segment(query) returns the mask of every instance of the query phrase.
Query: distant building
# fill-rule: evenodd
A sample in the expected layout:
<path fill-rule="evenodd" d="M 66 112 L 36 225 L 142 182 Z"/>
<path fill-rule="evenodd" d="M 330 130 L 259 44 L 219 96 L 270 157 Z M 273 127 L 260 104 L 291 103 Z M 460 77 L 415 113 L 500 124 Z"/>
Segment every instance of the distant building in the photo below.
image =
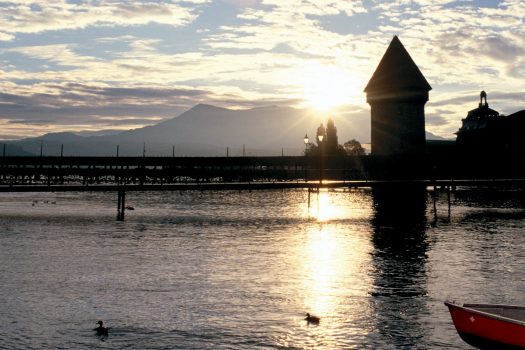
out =
<path fill-rule="evenodd" d="M 457 137 L 456 142 L 458 151 L 472 153 L 525 153 L 525 140 L 523 137 L 523 130 L 525 130 L 525 110 L 520 111 L 507 116 L 501 115 L 496 111 L 490 108 L 487 101 L 487 95 L 485 91 L 480 92 L 480 101 L 478 107 L 469 111 L 466 118 L 462 119 L 462 126 L 456 133 Z"/>
<path fill-rule="evenodd" d="M 367 101 L 371 107 L 371 153 L 375 155 L 416 154 L 425 154 L 425 119 L 424 106 L 427 101 L 431 87 L 398 38 L 395 35 L 364 91 L 367 93 Z"/>
<path fill-rule="evenodd" d="M 322 150 L 323 154 L 326 156 L 331 156 L 342 155 L 346 154 L 343 146 L 338 143 L 337 129 L 334 121 L 332 118 L 328 118 L 326 129 L 322 122 L 317 129 L 316 138 L 318 145 Z M 311 147 L 310 151 L 316 153 L 317 149 Z M 322 136 L 322 141 L 319 141 L 319 136 Z"/>

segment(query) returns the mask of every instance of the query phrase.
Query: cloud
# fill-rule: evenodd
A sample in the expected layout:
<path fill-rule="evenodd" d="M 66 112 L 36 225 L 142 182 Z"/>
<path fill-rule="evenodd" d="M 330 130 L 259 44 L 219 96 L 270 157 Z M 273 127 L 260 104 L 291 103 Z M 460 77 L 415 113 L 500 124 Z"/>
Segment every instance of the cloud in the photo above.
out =
<path fill-rule="evenodd" d="M 174 117 L 179 113 L 193 105 L 193 99 L 210 100 L 213 94 L 207 91 L 188 88 L 130 87 L 113 87 L 97 85 L 71 84 L 39 84 L 32 86 L 10 86 L 10 90 L 16 93 L 0 93 L 0 118 L 4 124 L 33 125 L 32 129 L 20 132 L 20 136 L 34 136 L 32 132 L 40 133 L 59 130 L 103 129 L 109 127 L 116 127 L 128 129 L 130 126 L 137 127 L 156 123 L 164 119 Z"/>
<path fill-rule="evenodd" d="M 111 58 L 102 60 L 96 57 L 79 53 L 77 44 L 68 44 L 17 47 L 4 51 L 21 54 L 37 61 L 38 64 L 48 68 L 35 71 L 11 70 L 4 71 L 6 80 L 35 80 L 44 82 L 85 83 L 110 81 L 114 84 L 129 86 L 137 84 L 163 86 L 167 84 L 201 87 L 214 92 L 215 96 L 233 94 L 248 100 L 267 99 L 293 99 L 297 96 L 289 95 L 294 88 L 283 82 L 282 77 L 289 76 L 294 69 L 303 62 L 293 55 L 263 52 L 246 55 L 228 54 L 218 54 L 212 55 L 194 52 L 177 54 L 168 54 L 157 51 L 157 41 L 132 38 L 127 37 L 126 41 L 131 43 L 129 51 L 122 52 Z M 245 85 L 240 89 L 239 84 Z"/>
<path fill-rule="evenodd" d="M 225 2 L 234 6 L 242 8 L 255 7 L 261 4 L 262 2 L 262 0 L 224 0 Z"/>
<path fill-rule="evenodd" d="M 0 32 L 0 41 L 10 41 L 14 39 L 16 37 L 13 35 L 2 32 Z"/>
<path fill-rule="evenodd" d="M 115 1 L 93 1 L 89 0 L 76 3 L 57 1 L 36 2 L 30 1 L 11 0 L 1 4 L 0 23 L 7 23 L 1 30 L 11 33 L 36 33 L 44 31 L 85 28 L 89 26 L 112 26 L 116 25 L 123 26 L 142 25 L 154 22 L 175 26 L 188 25 L 199 15 L 191 6 L 202 4 L 208 2 L 204 0 L 185 0 L 184 3 L 191 7 L 184 6 L 173 1 L 154 2 L 146 1 L 121 2 Z"/>
<path fill-rule="evenodd" d="M 53 107 L 76 106 L 103 106 L 125 104 L 129 105 L 134 104 L 138 106 L 145 105 L 149 106 L 164 105 L 176 106 L 181 99 L 189 98 L 210 98 L 211 93 L 208 91 L 190 88 L 152 87 L 115 87 L 100 85 L 89 85 L 77 83 L 66 83 L 62 84 L 35 84 L 31 86 L 10 86 L 10 90 L 16 93 L 0 93 L 0 103 L 3 103 L 2 107 L 16 105 L 21 107 L 28 106 L 48 106 Z M 27 90 L 31 91 L 29 94 Z"/>
<path fill-rule="evenodd" d="M 95 130 L 109 127 L 126 129 L 154 124 L 162 120 L 175 117 L 180 113 L 192 107 L 197 101 L 208 102 L 216 101 L 218 105 L 242 108 L 251 108 L 255 106 L 282 105 L 288 105 L 297 101 L 281 99 L 264 98 L 251 101 L 234 94 L 226 94 L 218 96 L 208 90 L 183 87 L 136 86 L 128 87 L 118 87 L 103 85 L 72 83 L 62 84 L 38 84 L 27 86 L 10 84 L 9 89 L 13 93 L 0 93 L 0 124 L 6 125 L 32 126 L 29 132 L 20 133 L 20 136 L 37 136 L 33 132 L 39 133 L 60 130 L 78 131 L 82 129 Z"/>
<path fill-rule="evenodd" d="M 427 113 L 425 117 L 425 122 L 427 126 L 439 126 L 446 125 L 449 123 L 447 119 L 442 116 L 441 113 L 437 112 L 438 113 Z M 449 113 L 453 114 L 455 112 L 450 111 Z"/>
<path fill-rule="evenodd" d="M 445 106 L 449 106 L 469 104 L 472 106 L 472 109 L 477 107 L 479 100 L 480 91 L 473 91 L 469 93 L 440 100 L 431 102 L 432 107 Z M 497 101 L 493 104 L 498 104 L 507 101 L 525 101 L 525 91 L 519 92 L 515 92 L 487 91 L 488 95 L 488 102 L 493 103 L 490 101 Z M 446 111 L 450 113 L 450 110 Z"/>
<path fill-rule="evenodd" d="M 514 61 L 513 58 L 517 58 L 525 53 L 525 48 L 512 42 L 511 43 L 512 38 L 506 38 L 502 36 L 487 37 L 483 42 L 479 43 L 479 52 L 488 56 L 496 60 L 504 61 Z"/>
<path fill-rule="evenodd" d="M 263 4 L 274 6 L 278 11 L 298 14 L 303 16 L 310 15 L 332 15 L 340 13 L 345 13 L 349 15 L 361 12 L 367 12 L 361 0 L 351 1 L 325 0 L 290 0 L 286 1 L 274 0 L 266 0 Z"/>
<path fill-rule="evenodd" d="M 304 103 L 304 83 L 311 74 L 309 66 L 331 67 L 351 78 L 351 105 L 337 112 L 348 117 L 358 115 L 362 118 L 369 112 L 362 89 L 375 69 L 393 35 L 397 34 L 433 88 L 427 108 L 427 125 L 437 134 L 455 131 L 468 110 L 476 107 L 480 89 L 488 91 L 490 104 L 509 114 L 523 98 L 523 76 L 525 72 L 525 30 L 523 24 L 525 2 L 518 0 L 501 1 L 490 8 L 479 6 L 478 1 L 406 0 L 393 2 L 317 0 L 224 0 L 213 3 L 203 0 L 173 1 L 82 1 L 75 3 L 58 1 L 36 2 L 14 0 L 0 4 L 0 39 L 5 41 L 0 53 L 3 64 L 0 73 L 0 112 L 6 120 L 48 120 L 51 128 L 55 124 L 75 128 L 75 121 L 69 113 L 79 113 L 78 123 L 106 123 L 98 117 L 122 118 L 124 124 L 140 120 L 147 124 L 148 118 L 167 118 L 202 101 L 226 107 L 244 108 L 272 104 L 300 106 Z M 358 19 L 372 21 L 365 31 L 330 31 L 323 23 L 334 17 L 351 24 Z M 98 27 L 94 30 L 82 32 L 82 41 L 71 42 L 68 29 Z M 206 13 L 226 4 L 231 13 Z M 151 24 L 169 25 L 169 32 L 159 33 L 165 27 Z M 47 117 L 37 118 L 39 107 Z M 183 44 L 188 38 L 195 42 L 191 46 Z M 328 89 L 337 84 L 326 84 Z"/>

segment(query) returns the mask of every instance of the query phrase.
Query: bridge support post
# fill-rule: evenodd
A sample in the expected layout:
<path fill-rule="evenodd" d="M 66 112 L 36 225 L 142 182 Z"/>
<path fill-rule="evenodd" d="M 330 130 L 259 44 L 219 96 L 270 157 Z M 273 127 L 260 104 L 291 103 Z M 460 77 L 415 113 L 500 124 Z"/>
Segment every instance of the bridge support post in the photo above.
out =
<path fill-rule="evenodd" d="M 123 190 L 119 190 L 118 193 L 118 200 L 117 217 L 117 221 L 124 221 L 125 211 L 125 191 Z"/>
<path fill-rule="evenodd" d="M 448 212 L 448 218 L 450 221 L 451 215 L 451 185 L 447 186 L 447 194 Z"/>
<path fill-rule="evenodd" d="M 434 184 L 433 189 L 433 207 L 435 219 L 437 220 L 437 197 L 438 193 L 437 190 L 437 186 L 438 185 Z"/>

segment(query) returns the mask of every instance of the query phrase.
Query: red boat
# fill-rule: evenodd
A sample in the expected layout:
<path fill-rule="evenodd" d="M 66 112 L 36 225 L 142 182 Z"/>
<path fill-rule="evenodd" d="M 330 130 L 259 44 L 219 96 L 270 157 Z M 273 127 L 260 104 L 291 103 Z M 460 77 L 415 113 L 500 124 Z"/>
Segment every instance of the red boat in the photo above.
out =
<path fill-rule="evenodd" d="M 462 339 L 469 344 L 482 349 L 525 349 L 525 307 L 519 306 L 482 304 L 466 304 L 460 305 L 453 302 L 445 301 L 445 304 L 449 309 L 452 319 L 457 331 Z"/>

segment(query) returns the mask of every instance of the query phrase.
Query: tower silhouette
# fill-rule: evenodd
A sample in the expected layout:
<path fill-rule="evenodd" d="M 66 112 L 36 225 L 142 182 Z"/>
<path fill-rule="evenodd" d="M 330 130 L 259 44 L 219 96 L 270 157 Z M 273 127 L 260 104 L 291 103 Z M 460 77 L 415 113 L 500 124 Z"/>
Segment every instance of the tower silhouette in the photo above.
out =
<path fill-rule="evenodd" d="M 367 100 L 371 107 L 371 153 L 378 155 L 409 154 L 420 154 L 425 152 L 425 119 L 424 106 L 428 99 L 428 92 L 431 87 L 396 35 L 390 44 L 365 89 Z"/>

